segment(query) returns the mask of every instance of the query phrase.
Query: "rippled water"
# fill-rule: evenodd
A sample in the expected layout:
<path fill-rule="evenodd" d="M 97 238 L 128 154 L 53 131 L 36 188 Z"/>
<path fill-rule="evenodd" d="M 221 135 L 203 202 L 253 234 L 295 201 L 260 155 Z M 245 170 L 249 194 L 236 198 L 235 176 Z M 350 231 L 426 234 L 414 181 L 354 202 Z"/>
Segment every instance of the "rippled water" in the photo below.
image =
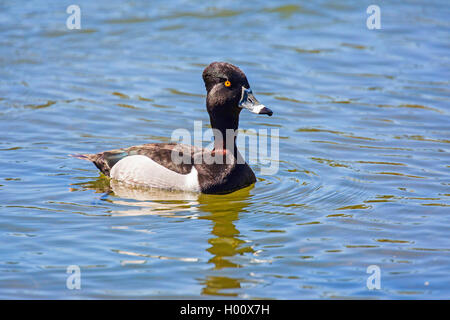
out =
<path fill-rule="evenodd" d="M 82 9 L 82 30 L 66 29 L 66 8 L 71 2 L 51 1 L 1 2 L 0 10 L 0 298 L 274 298 L 278 299 L 319 298 L 449 298 L 449 203 L 449 142 L 449 7 L 447 1 L 412 1 L 380 2 L 382 30 L 367 30 L 366 9 L 372 2 L 327 0 L 304 3 L 285 1 L 227 1 L 215 4 L 197 1 L 75 1 Z M 166 142 L 177 127 L 193 130 L 193 121 L 202 121 L 205 130 L 208 126 L 201 72 L 208 63 L 219 60 L 232 62 L 245 70 L 257 98 L 275 112 L 272 118 L 241 113 L 241 129 L 280 129 L 279 173 L 262 176 L 259 164 L 252 165 L 259 179 L 255 186 L 227 195 L 203 195 L 137 190 L 109 183 L 92 164 L 68 157 L 68 153 L 91 153 L 148 142 Z M 78 265 L 81 270 L 81 290 L 66 289 L 67 266 Z M 380 266 L 382 288 L 373 291 L 366 287 L 368 265 Z"/>

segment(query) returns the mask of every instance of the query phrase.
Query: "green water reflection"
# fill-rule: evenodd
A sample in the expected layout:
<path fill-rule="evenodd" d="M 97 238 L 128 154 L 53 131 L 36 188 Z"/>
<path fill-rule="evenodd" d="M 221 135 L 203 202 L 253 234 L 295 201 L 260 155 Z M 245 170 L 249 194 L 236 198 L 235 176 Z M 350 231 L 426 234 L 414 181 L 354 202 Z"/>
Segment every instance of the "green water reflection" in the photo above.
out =
<path fill-rule="evenodd" d="M 212 237 L 208 239 L 208 243 L 212 246 L 206 250 L 214 256 L 207 262 L 213 264 L 216 271 L 225 268 L 239 268 L 243 266 L 233 261 L 233 257 L 247 253 L 252 253 L 255 251 L 242 239 L 242 235 L 235 225 L 239 218 L 239 213 L 249 206 L 249 200 L 250 190 L 254 187 L 252 186 L 226 196 L 208 195 L 200 195 L 199 200 L 200 205 L 199 209 L 208 214 L 199 218 L 213 221 L 213 226 L 211 232 Z M 208 276 L 203 280 L 204 287 L 201 294 L 211 295 L 237 296 L 237 293 L 225 293 L 221 290 L 228 289 L 237 289 L 241 287 L 241 279 L 222 276 Z"/>

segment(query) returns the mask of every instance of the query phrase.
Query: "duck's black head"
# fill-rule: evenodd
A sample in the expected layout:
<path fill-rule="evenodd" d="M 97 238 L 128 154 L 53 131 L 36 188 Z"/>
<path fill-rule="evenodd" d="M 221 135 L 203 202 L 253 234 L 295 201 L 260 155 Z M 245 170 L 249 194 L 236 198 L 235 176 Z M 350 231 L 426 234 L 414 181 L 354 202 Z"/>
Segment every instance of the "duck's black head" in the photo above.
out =
<path fill-rule="evenodd" d="M 257 99 L 253 96 L 250 86 L 244 72 L 237 67 L 229 63 L 223 62 L 212 62 L 203 72 L 203 78 L 207 92 L 207 108 L 210 118 L 212 127 L 220 130 L 227 129 L 237 129 L 238 126 L 239 114 L 244 107 L 254 113 L 272 115 L 272 111 L 263 105 L 259 103 Z"/>

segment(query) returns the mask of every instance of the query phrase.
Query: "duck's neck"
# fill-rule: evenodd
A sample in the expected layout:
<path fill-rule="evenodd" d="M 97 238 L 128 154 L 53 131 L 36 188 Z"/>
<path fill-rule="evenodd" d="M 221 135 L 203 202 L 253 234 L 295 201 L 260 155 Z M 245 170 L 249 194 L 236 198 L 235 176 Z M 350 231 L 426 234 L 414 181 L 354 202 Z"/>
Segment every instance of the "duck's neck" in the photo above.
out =
<path fill-rule="evenodd" d="M 237 157 L 236 138 L 239 121 L 239 117 L 231 117 L 227 119 L 222 117 L 219 119 L 221 120 L 217 119 L 211 115 L 210 119 L 213 130 L 214 136 L 214 151 L 223 151 L 231 154 Z"/>

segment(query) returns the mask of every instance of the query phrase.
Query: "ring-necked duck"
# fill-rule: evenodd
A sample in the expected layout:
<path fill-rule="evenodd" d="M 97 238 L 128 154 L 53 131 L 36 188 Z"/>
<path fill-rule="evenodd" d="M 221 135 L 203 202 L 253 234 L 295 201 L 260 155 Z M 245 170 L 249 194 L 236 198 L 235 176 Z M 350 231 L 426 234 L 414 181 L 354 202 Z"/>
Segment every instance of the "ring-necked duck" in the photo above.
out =
<path fill-rule="evenodd" d="M 129 184 L 149 187 L 216 194 L 233 192 L 257 182 L 254 173 L 238 152 L 236 146 L 236 134 L 227 136 L 227 129 L 231 129 L 237 134 L 240 112 L 244 108 L 254 113 L 272 115 L 272 111 L 258 102 L 253 95 L 245 74 L 237 67 L 231 64 L 223 62 L 212 62 L 203 72 L 203 78 L 207 92 L 206 105 L 214 135 L 214 150 L 209 150 L 182 144 L 170 143 L 154 143 L 107 151 L 96 154 L 81 154 L 73 156 L 82 159 L 92 161 L 102 173 L 116 180 Z M 182 154 L 184 161 L 174 161 L 174 155 Z"/>

